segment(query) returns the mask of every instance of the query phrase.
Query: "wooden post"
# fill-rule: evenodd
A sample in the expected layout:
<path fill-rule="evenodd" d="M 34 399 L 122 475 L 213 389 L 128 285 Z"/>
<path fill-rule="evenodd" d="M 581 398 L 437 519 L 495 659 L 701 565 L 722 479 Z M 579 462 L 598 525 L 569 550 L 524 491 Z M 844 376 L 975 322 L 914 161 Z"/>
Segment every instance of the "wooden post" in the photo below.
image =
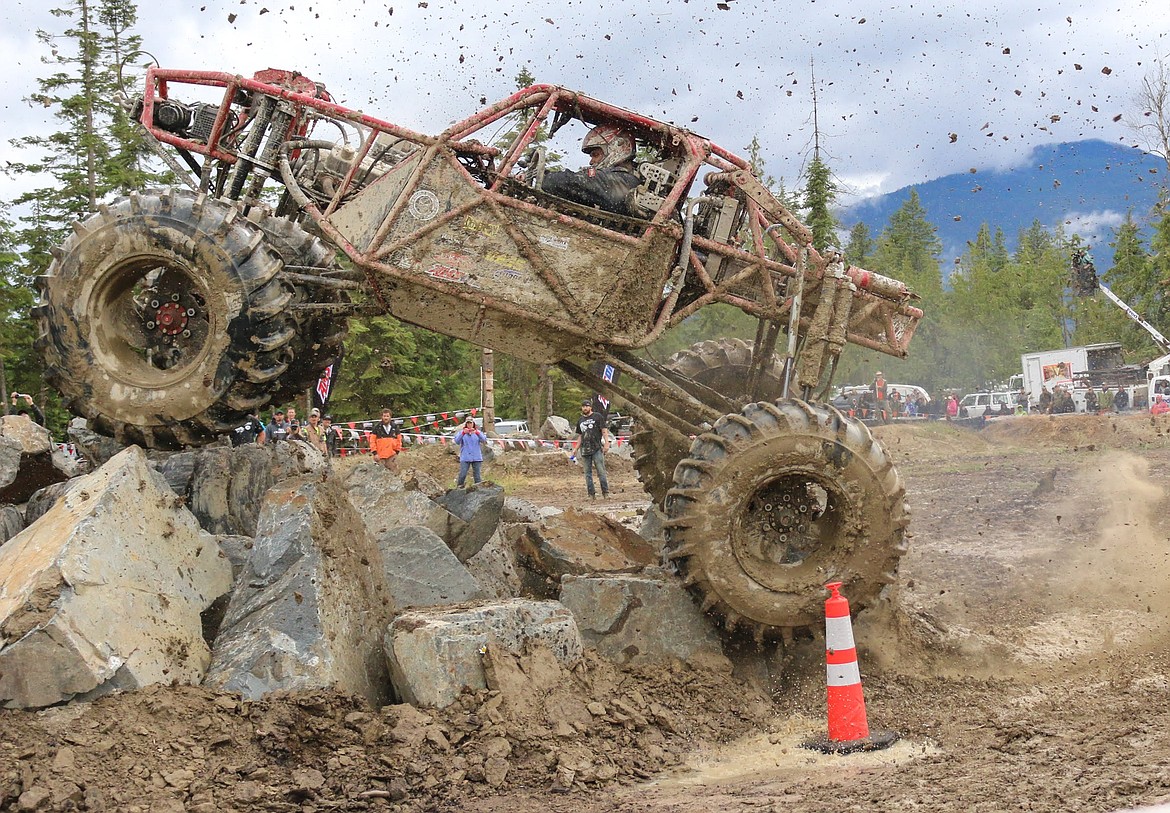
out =
<path fill-rule="evenodd" d="M 494 405 L 494 369 L 493 350 L 483 347 L 481 365 L 482 389 L 482 408 L 483 430 L 486 433 L 494 431 L 495 416 Z"/>

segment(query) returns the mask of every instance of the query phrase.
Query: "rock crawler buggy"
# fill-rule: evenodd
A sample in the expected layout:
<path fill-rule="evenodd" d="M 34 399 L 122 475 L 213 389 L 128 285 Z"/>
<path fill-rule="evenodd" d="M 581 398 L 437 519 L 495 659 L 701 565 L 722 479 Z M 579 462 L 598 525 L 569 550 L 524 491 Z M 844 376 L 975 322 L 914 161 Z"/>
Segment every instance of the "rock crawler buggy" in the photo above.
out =
<path fill-rule="evenodd" d="M 556 86 L 533 85 L 430 137 L 336 104 L 322 86 L 296 73 L 268 69 L 251 78 L 213 72 L 151 69 L 136 117 L 183 186 L 139 192 L 101 207 L 56 251 L 36 310 L 49 379 L 93 428 L 125 441 L 162 449 L 206 443 L 238 424 L 248 411 L 303 391 L 340 351 L 350 314 L 387 312 L 407 322 L 533 361 L 555 364 L 589 388 L 623 400 L 636 420 L 636 466 L 648 492 L 666 514 L 667 553 L 688 586 L 727 629 L 783 638 L 819 619 L 823 583 L 841 580 L 855 607 L 866 606 L 893 580 L 909 517 L 901 477 L 865 426 L 824 403 L 839 355 L 847 341 L 902 358 L 921 315 L 904 284 L 815 251 L 809 230 L 752 175 L 745 160 L 697 135 Z M 616 121 L 636 135 L 642 159 L 629 217 L 580 206 L 541 191 L 546 157 L 541 138 L 573 121 L 587 125 Z M 706 341 L 660 365 L 636 353 L 703 307 L 721 301 L 759 319 L 755 342 Z M 602 358 L 623 374 L 613 383 L 593 372 Z M 488 143 L 509 123 L 520 123 L 503 147 Z"/>

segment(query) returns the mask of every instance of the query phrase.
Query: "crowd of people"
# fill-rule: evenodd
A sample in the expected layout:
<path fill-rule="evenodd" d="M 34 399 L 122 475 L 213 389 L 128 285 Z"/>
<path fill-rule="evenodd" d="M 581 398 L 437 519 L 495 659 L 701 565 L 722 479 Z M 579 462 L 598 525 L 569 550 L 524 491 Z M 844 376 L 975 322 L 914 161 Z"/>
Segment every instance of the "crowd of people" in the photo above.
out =
<path fill-rule="evenodd" d="M 327 457 L 337 457 L 342 443 L 341 429 L 333 424 L 333 417 L 316 408 L 311 409 L 304 424 L 298 420 L 296 407 L 276 408 L 272 413 L 270 419 L 266 424 L 256 412 L 251 413 L 246 421 L 231 432 L 230 437 L 233 447 L 253 443 L 261 445 L 292 440 L 301 440 L 307 442 Z"/>

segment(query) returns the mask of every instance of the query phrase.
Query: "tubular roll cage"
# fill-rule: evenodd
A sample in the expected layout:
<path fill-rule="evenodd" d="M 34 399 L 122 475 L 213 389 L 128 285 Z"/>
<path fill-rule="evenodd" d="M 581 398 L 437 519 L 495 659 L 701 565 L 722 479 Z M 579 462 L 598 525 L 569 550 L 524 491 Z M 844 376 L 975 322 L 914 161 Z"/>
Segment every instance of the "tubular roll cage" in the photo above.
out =
<path fill-rule="evenodd" d="M 664 377 L 629 352 L 646 346 L 706 305 L 725 302 L 759 319 L 755 358 L 770 357 L 784 323 L 788 331 L 785 389 L 792 374 L 804 397 L 827 390 L 836 359 L 846 342 L 903 358 L 923 311 L 911 304 L 916 297 L 900 281 L 846 264 L 835 252 L 823 256 L 812 245 L 812 233 L 753 176 L 747 161 L 694 133 L 557 86 L 541 84 L 525 88 L 431 137 L 335 103 L 324 90 L 298 74 L 270 70 L 257 75 L 277 83 L 220 72 L 156 69 L 148 69 L 140 122 L 154 140 L 171 145 L 200 176 L 199 191 L 208 192 L 212 163 L 230 167 L 244 160 L 279 178 L 296 205 L 364 272 L 379 307 L 387 309 L 380 277 L 403 278 L 409 273 L 387 261 L 395 251 L 481 206 L 521 209 L 582 231 L 634 246 L 664 233 L 676 240 L 680 251 L 651 329 L 635 338 L 603 342 L 561 319 L 527 310 L 483 291 L 455 291 L 437 280 L 409 280 L 471 303 L 580 335 L 589 356 L 610 355 L 638 379 Z M 619 122 L 678 164 L 674 182 L 657 211 L 648 220 L 632 220 L 634 233 L 621 233 L 508 193 L 516 169 L 548 117 L 571 117 L 588 123 Z M 424 151 L 403 191 L 366 245 L 353 245 L 328 220 L 360 187 L 356 177 L 375 142 L 382 135 L 412 143 Z M 315 200 L 298 183 L 290 163 L 318 123 L 350 124 L 362 138 L 348 170 L 328 203 Z M 445 212 L 407 236 L 388 241 L 391 227 L 421 180 L 423 170 L 436 156 L 446 159 L 477 192 L 475 201 Z M 171 83 L 223 88 L 222 99 L 206 140 L 194 140 L 154 125 L 154 108 L 169 97 Z M 267 96 L 291 109 L 287 132 L 270 136 L 282 140 L 278 161 L 266 166 L 255 156 L 242 153 L 231 141 L 249 122 L 233 118 L 232 108 L 256 96 Z M 713 195 L 735 196 L 745 209 L 743 237 L 721 242 L 693 232 L 693 207 Z M 506 149 L 487 145 L 473 138 L 487 127 L 511 115 L 526 116 L 526 126 Z M 571 315 L 577 307 L 552 268 L 533 265 Z M 572 375 L 584 374 L 603 393 L 605 383 L 567 362 L 560 363 Z M 710 274 L 712 256 L 722 258 L 718 275 Z M 684 280 L 694 294 L 679 305 Z M 613 394 L 631 395 L 610 386 Z M 797 362 L 798 352 L 811 358 Z M 202 167 L 193 155 L 205 156 Z"/>

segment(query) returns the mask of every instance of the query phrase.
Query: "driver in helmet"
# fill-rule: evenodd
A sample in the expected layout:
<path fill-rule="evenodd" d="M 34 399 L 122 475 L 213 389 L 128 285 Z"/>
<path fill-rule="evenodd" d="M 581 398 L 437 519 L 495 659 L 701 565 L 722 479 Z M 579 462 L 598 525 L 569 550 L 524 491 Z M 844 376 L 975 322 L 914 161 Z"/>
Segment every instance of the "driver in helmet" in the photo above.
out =
<path fill-rule="evenodd" d="M 616 124 L 602 124 L 593 128 L 583 140 L 581 150 L 590 156 L 590 166 L 577 171 L 562 170 L 546 173 L 541 188 L 551 194 L 582 205 L 593 206 L 621 215 L 634 215 L 628 202 L 631 192 L 642 183 L 633 161 L 636 149 L 634 135 Z"/>

